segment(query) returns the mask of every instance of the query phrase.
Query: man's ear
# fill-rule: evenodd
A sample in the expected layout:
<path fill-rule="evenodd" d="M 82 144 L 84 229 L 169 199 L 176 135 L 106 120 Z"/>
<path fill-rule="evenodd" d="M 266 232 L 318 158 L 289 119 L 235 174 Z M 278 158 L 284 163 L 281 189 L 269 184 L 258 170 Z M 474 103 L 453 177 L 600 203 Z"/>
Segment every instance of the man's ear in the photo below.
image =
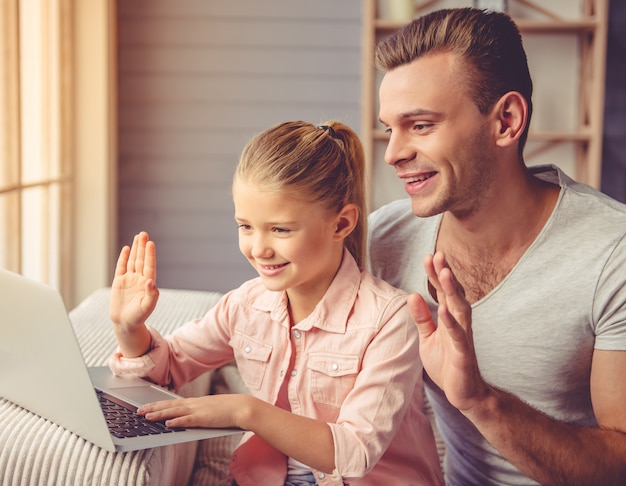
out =
<path fill-rule="evenodd" d="M 359 218 L 359 208 L 354 204 L 346 204 L 336 216 L 336 223 L 334 237 L 338 240 L 343 240 L 354 230 Z"/>
<path fill-rule="evenodd" d="M 495 106 L 497 122 L 496 144 L 502 147 L 508 146 L 518 141 L 525 129 L 528 118 L 528 105 L 526 100 L 519 92 L 511 91 L 502 96 Z"/>

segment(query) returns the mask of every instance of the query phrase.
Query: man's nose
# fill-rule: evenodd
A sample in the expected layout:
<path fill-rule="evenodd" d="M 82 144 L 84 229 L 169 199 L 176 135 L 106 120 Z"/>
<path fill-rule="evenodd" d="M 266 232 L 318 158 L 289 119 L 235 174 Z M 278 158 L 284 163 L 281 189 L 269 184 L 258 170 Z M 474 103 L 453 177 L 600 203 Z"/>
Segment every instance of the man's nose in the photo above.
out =
<path fill-rule="evenodd" d="M 395 166 L 407 160 L 411 160 L 416 157 L 415 150 L 408 141 L 406 136 L 401 133 L 393 132 L 390 135 L 388 143 L 385 152 L 384 159 L 386 163 L 392 166 Z"/>

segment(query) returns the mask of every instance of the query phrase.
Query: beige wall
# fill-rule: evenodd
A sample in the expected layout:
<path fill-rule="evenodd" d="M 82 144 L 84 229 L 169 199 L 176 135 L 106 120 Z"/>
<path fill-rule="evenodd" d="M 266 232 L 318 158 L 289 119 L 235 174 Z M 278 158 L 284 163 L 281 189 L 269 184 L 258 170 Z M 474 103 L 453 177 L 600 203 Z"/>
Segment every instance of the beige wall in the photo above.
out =
<path fill-rule="evenodd" d="M 257 275 L 239 251 L 230 190 L 232 175 L 244 144 L 256 133 L 282 121 L 299 119 L 317 123 L 335 117 L 360 130 L 362 0 L 318 0 L 311 2 L 284 0 L 214 0 L 203 2 L 188 0 L 124 0 L 119 2 L 119 237 L 118 246 L 130 243 L 135 232 L 146 229 L 157 244 L 159 286 L 226 291 Z"/>
<path fill-rule="evenodd" d="M 115 189 L 116 145 L 115 136 L 116 132 L 114 70 L 113 46 L 115 41 L 114 30 L 114 2 L 109 0 L 74 0 L 74 37 L 75 97 L 74 102 L 75 144 L 73 153 L 75 164 L 75 213 L 74 242 L 75 254 L 73 259 L 74 283 L 74 295 L 71 302 L 65 302 L 71 308 L 95 289 L 110 285 L 113 267 L 112 254 L 115 223 Z"/>

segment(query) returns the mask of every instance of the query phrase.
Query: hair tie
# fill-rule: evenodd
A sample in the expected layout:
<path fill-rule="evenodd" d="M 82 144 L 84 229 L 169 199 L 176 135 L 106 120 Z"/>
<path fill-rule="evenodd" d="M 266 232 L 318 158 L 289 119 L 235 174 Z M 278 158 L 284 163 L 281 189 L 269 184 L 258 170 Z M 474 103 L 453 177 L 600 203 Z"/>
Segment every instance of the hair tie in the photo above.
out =
<path fill-rule="evenodd" d="M 318 125 L 317 128 L 321 129 L 328 132 L 329 135 L 333 138 L 337 137 L 336 136 L 334 129 L 331 126 L 327 125 Z"/>

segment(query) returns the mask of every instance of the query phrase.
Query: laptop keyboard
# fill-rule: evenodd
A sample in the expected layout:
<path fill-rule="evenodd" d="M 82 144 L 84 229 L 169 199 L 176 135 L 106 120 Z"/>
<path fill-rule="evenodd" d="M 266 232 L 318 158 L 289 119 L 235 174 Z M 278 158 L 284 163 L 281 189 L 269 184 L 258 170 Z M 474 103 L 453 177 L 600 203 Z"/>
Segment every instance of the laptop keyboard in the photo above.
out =
<path fill-rule="evenodd" d="M 98 398 L 111 434 L 118 438 L 125 438 L 170 433 L 185 430 L 182 428 L 169 428 L 165 426 L 164 421 L 149 421 L 136 413 L 137 408 L 119 399 L 99 390 L 96 390 Z"/>

